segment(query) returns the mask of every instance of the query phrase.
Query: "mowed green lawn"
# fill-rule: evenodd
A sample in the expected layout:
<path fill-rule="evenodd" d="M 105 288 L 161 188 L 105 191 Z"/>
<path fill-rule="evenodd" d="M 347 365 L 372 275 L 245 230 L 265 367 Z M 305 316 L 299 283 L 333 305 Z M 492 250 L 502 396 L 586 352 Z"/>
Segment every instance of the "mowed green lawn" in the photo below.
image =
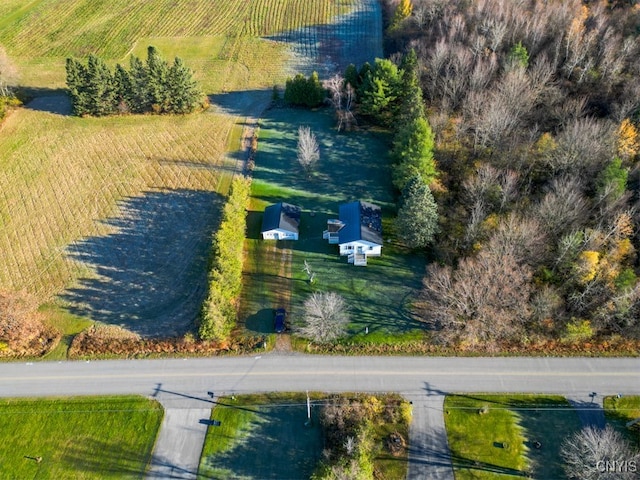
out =
<path fill-rule="evenodd" d="M 149 461 L 164 411 L 158 402 L 140 397 L 78 397 L 63 399 L 16 399 L 0 400 L 0 478 L 8 480 L 41 479 L 141 479 Z"/>
<path fill-rule="evenodd" d="M 314 423 L 311 427 L 305 426 L 307 418 L 306 396 L 302 394 L 272 394 L 220 398 L 212 413 L 212 420 L 220 421 L 220 426 L 209 426 L 201 459 L 198 478 L 226 480 L 239 479 L 301 479 L 310 477 L 321 455 L 323 447 L 321 430 L 318 425 L 316 406 L 311 410 Z"/>
<path fill-rule="evenodd" d="M 619 398 L 614 396 L 604 398 L 605 414 L 607 421 L 619 430 L 624 433 L 627 437 L 636 447 L 640 449 L 640 421 L 628 427 L 627 423 L 640 419 L 640 396 L 623 396 Z"/>
<path fill-rule="evenodd" d="M 259 239 L 262 211 L 268 205 L 282 200 L 302 207 L 299 240 L 278 244 L 280 249 L 291 248 L 293 252 L 290 272 L 291 304 L 290 321 L 295 322 L 301 317 L 304 299 L 313 291 L 336 291 L 347 300 L 351 315 L 348 342 L 381 343 L 420 338 L 420 325 L 412 316 L 412 305 L 420 288 L 425 266 L 425 257 L 405 251 L 396 243 L 392 225 L 395 209 L 386 139 L 383 135 L 364 131 L 336 133 L 331 110 L 310 111 L 285 109 L 274 109 L 266 112 L 262 120 L 252 188 L 253 200 L 249 216 L 248 241 L 249 258 L 266 270 L 260 282 L 254 279 L 246 284 L 244 297 L 250 302 L 245 313 L 249 328 L 261 332 L 270 329 L 269 301 L 275 297 L 272 292 L 281 287 L 278 256 L 271 260 L 272 265 L 262 263 L 257 259 L 268 258 L 263 252 L 273 247 L 273 242 L 264 242 Z M 347 263 L 346 257 L 339 257 L 337 245 L 330 245 L 321 237 L 328 218 L 337 218 L 339 204 L 356 200 L 367 200 L 382 207 L 384 244 L 381 257 L 370 259 L 367 267 L 355 267 Z M 315 173 L 308 179 L 296 161 L 297 133 L 299 125 L 308 126 L 316 134 L 320 148 L 320 159 Z M 314 283 L 309 285 L 304 268 L 305 260 L 315 274 Z"/>
<path fill-rule="evenodd" d="M 559 451 L 563 440 L 581 428 L 577 415 L 566 399 L 560 396 L 515 395 L 472 395 L 448 395 L 444 404 L 445 422 L 456 480 L 494 480 L 520 478 L 528 474 L 533 478 L 543 480 L 550 479 L 559 480 L 565 478 Z M 484 407 L 486 413 L 480 413 Z"/>

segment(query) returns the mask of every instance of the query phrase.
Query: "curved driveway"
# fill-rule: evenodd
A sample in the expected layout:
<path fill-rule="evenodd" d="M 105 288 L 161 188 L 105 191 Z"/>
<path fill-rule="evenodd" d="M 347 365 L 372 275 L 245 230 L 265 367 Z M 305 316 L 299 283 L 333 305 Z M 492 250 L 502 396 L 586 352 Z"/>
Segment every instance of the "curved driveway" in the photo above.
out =
<path fill-rule="evenodd" d="M 14 363 L 3 364 L 0 368 L 0 397 L 106 394 L 131 394 L 154 395 L 186 402 L 192 397 L 201 402 L 210 391 L 220 394 L 278 391 L 301 391 L 308 390 L 332 392 L 356 391 L 367 392 L 400 392 L 408 397 L 457 392 L 523 392 L 583 395 L 593 392 L 600 394 L 640 394 L 640 358 L 455 358 L 433 357 L 345 357 L 266 354 L 261 356 L 187 359 L 138 360 Z"/>

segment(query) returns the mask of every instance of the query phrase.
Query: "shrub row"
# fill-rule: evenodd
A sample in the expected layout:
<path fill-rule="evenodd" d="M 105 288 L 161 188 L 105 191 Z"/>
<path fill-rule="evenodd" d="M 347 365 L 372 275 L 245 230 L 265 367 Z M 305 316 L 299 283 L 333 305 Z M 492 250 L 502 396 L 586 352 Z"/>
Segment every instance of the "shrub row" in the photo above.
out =
<path fill-rule="evenodd" d="M 250 192 L 250 180 L 245 177 L 240 177 L 233 180 L 230 195 L 224 209 L 221 225 L 215 235 L 212 248 L 212 264 L 209 277 L 208 294 L 203 306 L 198 332 L 199 337 L 204 340 L 210 340 L 223 341 L 227 339 L 237 320 L 237 303 L 241 288 L 243 259 L 243 246 L 245 237 L 246 209 Z"/>
<path fill-rule="evenodd" d="M 263 341 L 261 337 L 244 337 L 232 343 L 222 342 L 197 341 L 190 335 L 180 338 L 144 338 L 116 326 L 106 325 L 95 325 L 75 336 L 71 344 L 68 354 L 68 359 L 107 358 L 141 358 L 177 355 L 184 356 L 208 356 L 229 353 L 236 354 L 250 352 L 262 347 Z"/>

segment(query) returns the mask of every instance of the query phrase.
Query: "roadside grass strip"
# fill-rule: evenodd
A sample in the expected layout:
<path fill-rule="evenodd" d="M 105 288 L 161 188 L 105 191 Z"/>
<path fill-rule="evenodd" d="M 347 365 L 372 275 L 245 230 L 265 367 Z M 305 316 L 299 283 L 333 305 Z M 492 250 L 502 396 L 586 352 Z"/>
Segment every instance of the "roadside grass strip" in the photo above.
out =
<path fill-rule="evenodd" d="M 610 396 L 604 398 L 605 419 L 617 429 L 625 434 L 635 447 L 640 450 L 640 396 Z"/>
<path fill-rule="evenodd" d="M 564 439 L 581 428 L 577 415 L 566 399 L 560 396 L 513 395 L 492 395 L 471 394 L 447 396 L 444 403 L 445 421 L 456 480 L 479 479 L 496 480 L 522 477 L 528 475 L 537 479 L 565 479 L 559 450 Z"/>
<path fill-rule="evenodd" d="M 307 415 L 306 396 L 302 394 L 269 394 L 218 398 L 210 420 L 220 422 L 219 426 L 209 426 L 201 459 L 198 478 L 227 480 L 253 478 L 260 479 L 272 478 L 310 478 L 323 449 L 321 429 L 318 425 L 318 408 L 312 408 L 312 426 L 305 426 Z"/>
<path fill-rule="evenodd" d="M 412 301 L 420 288 L 425 266 L 425 257 L 407 251 L 394 241 L 392 221 L 395 211 L 390 175 L 390 163 L 387 156 L 388 147 L 383 136 L 364 131 L 341 133 L 335 132 L 332 112 L 328 110 L 309 111 L 285 109 L 273 109 L 265 112 L 260 129 L 260 139 L 252 188 L 252 201 L 248 224 L 249 271 L 263 264 L 259 260 L 267 257 L 267 251 L 274 243 L 260 240 L 262 213 L 267 205 L 283 201 L 300 206 L 302 211 L 298 241 L 287 242 L 293 253 L 291 271 L 292 288 L 290 321 L 295 323 L 302 316 L 302 304 L 309 293 L 316 291 L 334 291 L 345 297 L 351 313 L 348 342 L 377 344 L 419 340 L 421 325 L 412 315 Z M 370 259 L 366 267 L 355 267 L 347 263 L 346 257 L 339 257 L 337 245 L 330 245 L 321 237 L 329 218 L 337 218 L 339 204 L 355 200 L 367 200 L 383 208 L 383 245 L 381 257 Z M 254 298 L 254 291 L 264 300 L 243 313 L 250 329 L 252 321 L 262 334 L 274 294 L 264 292 L 275 292 L 281 285 L 275 263 L 264 271 L 262 277 L 245 282 L 244 298 Z M 296 159 L 297 131 L 300 125 L 309 126 L 318 139 L 320 156 L 316 171 L 309 177 L 303 172 Z M 304 270 L 305 260 L 315 274 L 313 283 L 308 283 L 308 275 Z"/>
<path fill-rule="evenodd" d="M 157 433 L 163 417 L 163 410 L 158 402 L 140 397 L 124 396 L 120 397 L 82 397 L 59 399 L 0 399 L 0 479 L 74 479 L 78 480 L 101 479 L 141 479 L 150 460 Z"/>

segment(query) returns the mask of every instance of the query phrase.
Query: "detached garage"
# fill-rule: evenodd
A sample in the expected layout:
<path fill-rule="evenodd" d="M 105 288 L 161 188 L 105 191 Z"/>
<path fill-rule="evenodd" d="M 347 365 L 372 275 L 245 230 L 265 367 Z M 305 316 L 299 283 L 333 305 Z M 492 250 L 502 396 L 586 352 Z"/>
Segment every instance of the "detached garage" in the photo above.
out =
<path fill-rule="evenodd" d="M 301 211 L 299 207 L 287 203 L 281 202 L 267 207 L 264 212 L 261 233 L 264 240 L 298 240 L 298 230 Z"/>

